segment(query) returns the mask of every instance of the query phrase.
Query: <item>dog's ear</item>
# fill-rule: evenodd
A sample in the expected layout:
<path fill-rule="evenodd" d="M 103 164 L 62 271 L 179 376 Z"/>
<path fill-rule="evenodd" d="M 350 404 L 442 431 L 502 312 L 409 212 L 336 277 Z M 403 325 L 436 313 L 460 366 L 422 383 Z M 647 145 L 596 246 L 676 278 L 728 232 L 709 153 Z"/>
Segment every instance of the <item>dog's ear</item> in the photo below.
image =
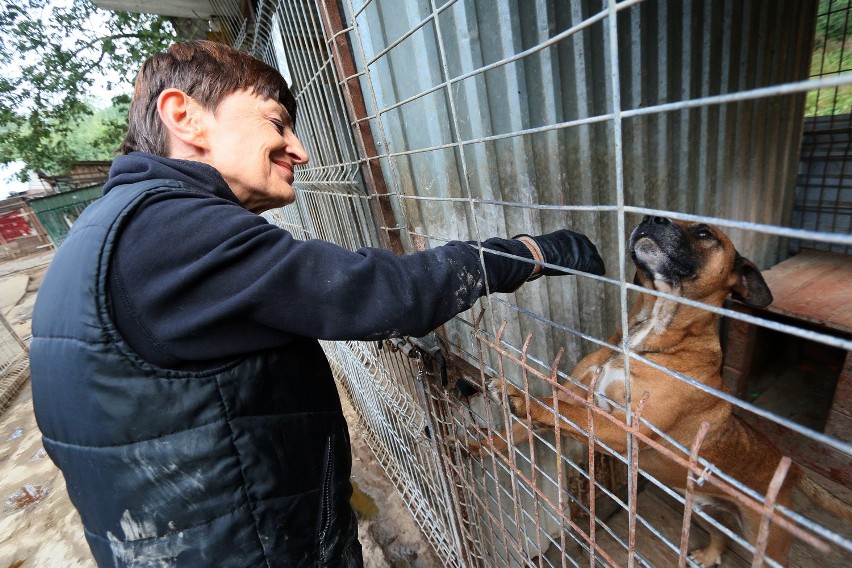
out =
<path fill-rule="evenodd" d="M 633 284 L 637 286 L 648 287 L 653 287 L 649 285 L 650 279 L 646 273 L 640 269 L 637 269 L 634 275 Z"/>
<path fill-rule="evenodd" d="M 772 303 L 773 299 L 772 294 L 769 288 L 756 265 L 746 258 L 737 253 L 736 254 L 734 266 L 734 271 L 738 278 L 737 282 L 732 289 L 732 294 L 733 298 L 751 306 L 760 307 L 765 307 Z"/>

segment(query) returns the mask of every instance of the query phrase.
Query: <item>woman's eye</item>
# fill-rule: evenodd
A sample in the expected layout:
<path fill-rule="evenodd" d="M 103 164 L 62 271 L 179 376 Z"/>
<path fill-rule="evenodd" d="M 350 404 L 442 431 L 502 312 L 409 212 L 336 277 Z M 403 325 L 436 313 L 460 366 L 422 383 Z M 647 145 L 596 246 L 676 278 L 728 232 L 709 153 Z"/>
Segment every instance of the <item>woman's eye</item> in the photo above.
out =
<path fill-rule="evenodd" d="M 270 120 L 270 121 L 276 129 L 278 131 L 279 135 L 283 135 L 284 133 L 285 126 L 284 126 L 283 122 L 277 120 L 271 119 Z"/>

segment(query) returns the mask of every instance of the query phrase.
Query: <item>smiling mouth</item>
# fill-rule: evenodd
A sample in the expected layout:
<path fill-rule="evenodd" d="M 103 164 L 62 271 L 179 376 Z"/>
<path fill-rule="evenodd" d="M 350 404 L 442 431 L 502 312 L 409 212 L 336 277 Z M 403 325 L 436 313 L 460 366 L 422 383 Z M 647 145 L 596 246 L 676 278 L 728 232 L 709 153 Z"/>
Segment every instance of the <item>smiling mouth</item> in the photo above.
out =
<path fill-rule="evenodd" d="M 286 162 L 282 161 L 272 160 L 273 164 L 285 170 L 288 181 L 291 184 L 294 180 L 294 175 L 293 166 Z"/>

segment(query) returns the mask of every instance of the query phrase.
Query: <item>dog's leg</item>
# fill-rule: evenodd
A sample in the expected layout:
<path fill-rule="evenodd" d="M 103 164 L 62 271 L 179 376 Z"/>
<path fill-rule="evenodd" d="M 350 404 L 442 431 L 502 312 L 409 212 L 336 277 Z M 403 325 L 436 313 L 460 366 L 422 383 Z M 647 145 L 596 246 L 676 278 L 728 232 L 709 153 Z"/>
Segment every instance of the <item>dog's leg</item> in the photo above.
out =
<path fill-rule="evenodd" d="M 505 453 L 509 446 L 508 442 L 509 438 L 506 430 L 478 441 L 470 442 L 467 445 L 468 452 L 474 455 L 486 456 L 489 451 Z M 516 444 L 524 442 L 528 440 L 528 428 L 522 423 L 515 422 L 512 426 L 512 438 Z"/>
<path fill-rule="evenodd" d="M 785 565 L 787 561 L 788 555 L 792 542 L 792 538 L 789 532 L 773 523 L 770 527 L 768 540 L 765 552 L 765 556 Z M 749 539 L 753 545 L 758 535 L 762 518 L 760 514 L 749 510 L 743 512 L 744 519 L 750 534 Z M 789 486 L 782 489 L 782 495 L 779 495 L 778 502 L 788 507 L 790 506 L 790 496 L 791 490 Z M 786 499 L 782 496 L 786 493 Z"/>
<path fill-rule="evenodd" d="M 498 402 L 502 402 L 501 390 L 505 388 L 510 410 L 516 416 L 523 419 L 527 419 L 526 404 L 526 398 L 523 392 L 506 380 L 500 379 L 493 379 L 487 382 L 488 394 Z M 506 430 L 481 440 L 467 443 L 468 450 L 471 454 L 485 456 L 488 450 L 495 452 L 505 452 L 509 446 L 508 442 L 509 438 Z M 513 422 L 512 427 L 512 439 L 516 444 L 528 441 L 529 429 L 525 423 Z M 533 432 L 541 432 L 544 428 L 533 420 Z"/>
<path fill-rule="evenodd" d="M 727 547 L 727 537 L 720 531 L 714 527 L 707 526 L 707 529 L 710 534 L 710 542 L 706 547 L 692 551 L 689 555 L 691 559 L 704 568 L 721 565 L 721 558 L 723 553 Z"/>
<path fill-rule="evenodd" d="M 727 547 L 728 537 L 709 521 L 695 515 L 694 520 L 710 534 L 710 541 L 708 545 L 702 548 L 691 551 L 689 557 L 702 567 L 721 566 L 722 556 Z M 704 512 L 711 515 L 715 521 L 722 523 L 726 527 L 742 532 L 744 528 L 741 510 L 736 504 L 726 500 L 713 497 L 696 495 L 696 508 L 700 508 Z"/>
<path fill-rule="evenodd" d="M 579 429 L 588 426 L 588 410 L 583 406 L 554 397 L 548 397 L 541 399 L 534 399 L 504 379 L 494 379 L 489 382 L 488 389 L 490 395 L 499 402 L 503 400 L 501 394 L 504 389 L 510 412 L 525 421 L 530 420 L 534 431 L 556 430 L 558 434 L 570 437 L 584 444 L 588 443 L 587 433 Z M 605 418 L 594 415 L 595 439 L 606 445 L 609 451 L 622 454 L 626 451 L 626 438 L 624 434 L 625 428 L 617 425 Z M 523 433 L 528 431 L 524 426 Z"/>
<path fill-rule="evenodd" d="M 700 506 L 703 511 L 712 515 L 714 519 L 730 529 L 742 534 L 754 545 L 758 535 L 762 517 L 760 513 L 726 499 L 714 497 L 706 497 L 701 500 Z M 721 557 L 727 547 L 727 537 L 717 528 L 699 517 L 694 519 L 711 534 L 709 546 L 690 552 L 690 558 L 704 567 L 708 567 L 721 564 Z M 786 563 L 792 538 L 789 533 L 773 523 L 770 527 L 770 531 L 764 555 L 782 564 Z M 791 505 L 791 484 L 787 484 L 779 493 L 777 502 L 787 507 Z"/>

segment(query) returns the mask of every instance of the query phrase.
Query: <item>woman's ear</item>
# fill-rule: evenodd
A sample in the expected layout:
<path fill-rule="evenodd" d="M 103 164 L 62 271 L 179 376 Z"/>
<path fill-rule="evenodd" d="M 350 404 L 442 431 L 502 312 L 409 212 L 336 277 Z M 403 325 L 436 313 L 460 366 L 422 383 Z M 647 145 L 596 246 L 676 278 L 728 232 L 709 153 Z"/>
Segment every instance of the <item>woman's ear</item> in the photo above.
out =
<path fill-rule="evenodd" d="M 179 158 L 188 158 L 207 149 L 207 142 L 202 122 L 203 108 L 191 97 L 180 89 L 170 88 L 164 90 L 157 99 L 157 109 L 161 120 L 166 128 L 169 138 L 170 157 Z"/>

